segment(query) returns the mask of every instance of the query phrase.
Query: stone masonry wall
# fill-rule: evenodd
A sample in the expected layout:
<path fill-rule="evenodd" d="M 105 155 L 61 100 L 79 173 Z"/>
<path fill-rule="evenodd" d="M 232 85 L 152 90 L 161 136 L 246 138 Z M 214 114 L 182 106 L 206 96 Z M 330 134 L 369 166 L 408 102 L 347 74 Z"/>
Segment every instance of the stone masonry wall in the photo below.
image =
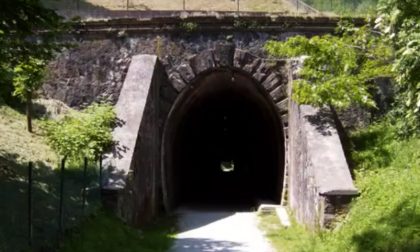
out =
<path fill-rule="evenodd" d="M 290 101 L 289 128 L 289 139 L 288 143 L 289 147 L 288 159 L 289 169 L 288 180 L 289 188 L 288 192 L 289 196 L 289 207 L 294 210 L 294 214 L 298 221 L 302 223 L 306 220 L 310 223 L 316 223 L 316 215 L 317 211 L 316 207 L 318 199 L 316 186 L 313 179 L 313 171 L 308 168 L 308 159 L 307 152 L 308 145 L 305 137 L 304 136 L 305 133 L 301 123 L 301 117 L 298 104 Z"/>
<path fill-rule="evenodd" d="M 128 35 L 124 33 L 97 37 L 92 37 L 81 35 L 75 35 L 67 38 L 74 46 L 62 52 L 49 66 L 49 75 L 42 92 L 45 97 L 60 100 L 72 107 L 83 107 L 95 101 L 108 101 L 112 103 L 116 103 L 130 63 L 131 57 L 138 54 L 153 54 L 159 56 L 169 76 L 171 70 L 184 64 L 189 64 L 189 59 L 200 52 L 214 48 L 218 45 L 228 42 L 233 43 L 235 48 L 243 50 L 257 57 L 266 57 L 263 47 L 266 41 L 271 39 L 282 40 L 301 33 L 297 32 L 269 32 L 235 31 L 188 32 L 180 30 L 162 33 L 147 33 Z M 305 32 L 309 36 L 317 33 Z"/>

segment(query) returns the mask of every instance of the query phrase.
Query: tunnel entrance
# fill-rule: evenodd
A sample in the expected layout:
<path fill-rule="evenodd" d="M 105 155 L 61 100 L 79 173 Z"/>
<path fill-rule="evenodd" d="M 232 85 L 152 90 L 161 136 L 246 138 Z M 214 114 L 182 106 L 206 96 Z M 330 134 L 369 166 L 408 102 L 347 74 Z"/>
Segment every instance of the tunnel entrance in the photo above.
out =
<path fill-rule="evenodd" d="M 188 90 L 181 94 L 170 114 L 164 135 L 163 167 L 164 179 L 164 198 L 170 209 L 180 205 L 208 205 L 220 207 L 255 207 L 261 202 L 279 203 L 283 184 L 284 156 L 284 142 L 281 123 L 274 105 L 265 90 L 260 89 L 259 84 L 246 74 L 238 70 L 226 69 L 219 69 L 199 76 L 192 84 Z"/>

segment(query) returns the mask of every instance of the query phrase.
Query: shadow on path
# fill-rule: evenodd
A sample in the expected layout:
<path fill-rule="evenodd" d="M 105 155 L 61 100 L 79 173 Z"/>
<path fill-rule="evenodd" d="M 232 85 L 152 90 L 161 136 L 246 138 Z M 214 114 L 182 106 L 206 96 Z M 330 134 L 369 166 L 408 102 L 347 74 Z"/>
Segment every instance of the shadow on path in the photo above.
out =
<path fill-rule="evenodd" d="M 187 238 L 177 240 L 176 248 L 176 252 L 181 250 L 187 252 L 211 252 L 215 251 L 220 252 L 241 252 L 240 248 L 242 244 L 237 242 L 223 241 L 209 239 Z"/>

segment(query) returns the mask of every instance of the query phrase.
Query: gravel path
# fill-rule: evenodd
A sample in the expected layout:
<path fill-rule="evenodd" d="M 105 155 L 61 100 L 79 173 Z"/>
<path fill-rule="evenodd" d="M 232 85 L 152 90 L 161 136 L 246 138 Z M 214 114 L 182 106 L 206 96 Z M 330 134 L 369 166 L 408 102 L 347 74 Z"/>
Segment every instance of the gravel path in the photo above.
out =
<path fill-rule="evenodd" d="M 249 252 L 275 252 L 269 243 L 264 237 L 263 233 L 257 227 L 258 222 L 257 217 L 255 212 L 232 212 L 212 211 L 194 210 L 184 209 L 179 211 L 179 227 L 180 231 L 170 252 Z"/>

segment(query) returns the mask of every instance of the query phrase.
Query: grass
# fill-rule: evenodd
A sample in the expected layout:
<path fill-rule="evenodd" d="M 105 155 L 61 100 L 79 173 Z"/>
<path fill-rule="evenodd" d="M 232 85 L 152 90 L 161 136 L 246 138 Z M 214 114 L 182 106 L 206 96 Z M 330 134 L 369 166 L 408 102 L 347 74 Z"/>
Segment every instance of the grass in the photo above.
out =
<path fill-rule="evenodd" d="M 404 140 L 398 140 L 393 137 L 391 127 L 384 123 L 380 123 L 355 133 L 351 136 L 356 147 L 353 156 L 357 164 L 356 173 L 356 183 L 361 192 L 361 196 L 352 203 L 350 213 L 331 231 L 326 231 L 315 233 L 311 232 L 296 224 L 288 229 L 282 228 L 274 216 L 262 216 L 261 225 L 268 237 L 279 251 L 353 251 L 357 252 L 368 251 L 420 251 L 420 138 L 415 138 Z"/>
<path fill-rule="evenodd" d="M 63 243 L 60 252 L 94 252 L 98 251 L 105 252 L 113 252 L 117 251 L 122 252 L 163 252 L 168 250 L 173 242 L 175 230 L 175 219 L 170 217 L 160 219 L 140 230 L 129 227 L 125 225 L 118 219 L 114 215 L 101 211 L 97 215 L 90 218 L 82 225 L 73 231 L 73 232 Z"/>
<path fill-rule="evenodd" d="M 99 210 L 100 206 L 97 167 L 90 165 L 87 179 L 88 187 L 87 209 L 83 213 L 81 195 L 83 184 L 82 170 L 79 162 L 69 162 L 65 173 L 64 196 L 64 223 L 67 234 L 62 242 L 58 244 L 58 216 L 60 175 L 57 167 L 58 160 L 55 154 L 46 144 L 42 135 L 37 127 L 34 130 L 39 134 L 29 134 L 26 130 L 26 118 L 24 114 L 4 104 L 0 104 L 0 217 L 0 252 L 37 251 L 55 251 L 58 245 L 60 252 L 76 251 L 80 252 L 113 251 L 130 252 L 153 252 L 166 251 L 170 246 L 173 239 L 172 235 L 175 231 L 174 218 L 167 218 L 161 219 L 141 230 L 134 229 L 127 226 L 111 214 Z M 28 247 L 27 226 L 27 161 L 35 162 L 33 193 L 33 246 L 31 251 Z M 34 126 L 39 125 L 39 120 L 34 120 Z"/>
<path fill-rule="evenodd" d="M 0 200 L 0 252 L 19 251 L 26 249 L 28 244 L 27 233 L 27 162 L 31 160 L 35 164 L 33 175 L 34 180 L 33 189 L 33 235 L 34 247 L 48 251 L 56 245 L 57 237 L 59 194 L 59 185 L 58 158 L 46 144 L 37 127 L 35 129 L 36 134 L 29 134 L 26 130 L 26 117 L 22 113 L 3 104 L 0 104 Z M 64 196 L 64 222 L 66 228 L 74 227 L 81 218 L 82 214 L 81 203 L 81 192 L 83 183 L 81 166 L 74 162 L 74 164 L 68 164 L 68 168 L 65 174 Z M 89 191 L 88 196 L 88 206 L 85 213 L 90 213 L 99 208 L 99 196 L 96 167 L 90 165 L 87 179 Z M 34 126 L 39 125 L 39 120 L 34 120 Z"/>
<path fill-rule="evenodd" d="M 375 13 L 378 0 L 304 0 L 302 1 L 312 6 L 316 9 L 323 12 L 337 15 L 356 16 L 360 16 L 367 15 Z"/>
<path fill-rule="evenodd" d="M 295 251 L 305 251 L 306 248 L 311 248 L 316 240 L 316 236 L 312 233 L 304 228 L 305 227 L 298 225 L 293 219 L 291 228 L 286 228 L 282 227 L 276 214 L 266 214 L 259 216 L 259 228 L 263 230 L 266 236 L 270 241 L 274 248 L 278 251 L 292 252 Z"/>
<path fill-rule="evenodd" d="M 183 10 L 183 0 L 155 0 L 151 1 L 145 0 L 128 0 L 129 5 L 128 6 L 130 10 Z M 283 12 L 290 9 L 290 5 L 282 0 L 240 0 L 240 9 L 243 11 L 258 11 Z M 186 8 L 188 10 L 201 10 L 236 11 L 237 5 L 235 1 L 229 0 L 214 0 L 210 1 L 206 0 L 185 0 Z M 80 9 L 92 9 L 127 10 L 127 0 L 80 0 Z M 63 0 L 59 1 L 49 0 L 41 0 L 48 6 L 59 9 L 77 9 L 76 0 Z"/>
<path fill-rule="evenodd" d="M 183 10 L 183 0 L 154 0 L 152 1 L 146 0 L 79 0 L 78 5 L 76 0 L 41 0 L 47 6 L 58 10 L 64 15 L 74 15 L 89 16 L 89 13 L 98 14 L 102 11 L 111 10 Z M 332 16 L 338 15 L 355 16 L 364 16 L 375 12 L 377 0 L 300 0 L 322 12 L 323 15 Z M 240 11 L 273 12 L 282 12 L 286 14 L 296 14 L 297 11 L 293 1 L 287 0 L 240 0 Z M 206 11 L 237 11 L 237 4 L 236 0 L 185 0 L 185 6 L 186 10 Z M 301 15 L 308 15 L 300 9 L 297 14 Z"/>
<path fill-rule="evenodd" d="M 55 154 L 44 141 L 43 137 L 39 134 L 30 134 L 26 129 L 26 116 L 19 112 L 5 105 L 0 105 L 0 156 L 4 157 L 11 154 L 10 158 L 15 158 L 18 162 L 22 163 L 30 161 L 40 161 L 45 162 L 49 165 L 55 164 L 57 161 L 57 157 Z M 34 120 L 35 132 L 39 132 L 38 127 L 37 129 L 38 120 Z"/>

